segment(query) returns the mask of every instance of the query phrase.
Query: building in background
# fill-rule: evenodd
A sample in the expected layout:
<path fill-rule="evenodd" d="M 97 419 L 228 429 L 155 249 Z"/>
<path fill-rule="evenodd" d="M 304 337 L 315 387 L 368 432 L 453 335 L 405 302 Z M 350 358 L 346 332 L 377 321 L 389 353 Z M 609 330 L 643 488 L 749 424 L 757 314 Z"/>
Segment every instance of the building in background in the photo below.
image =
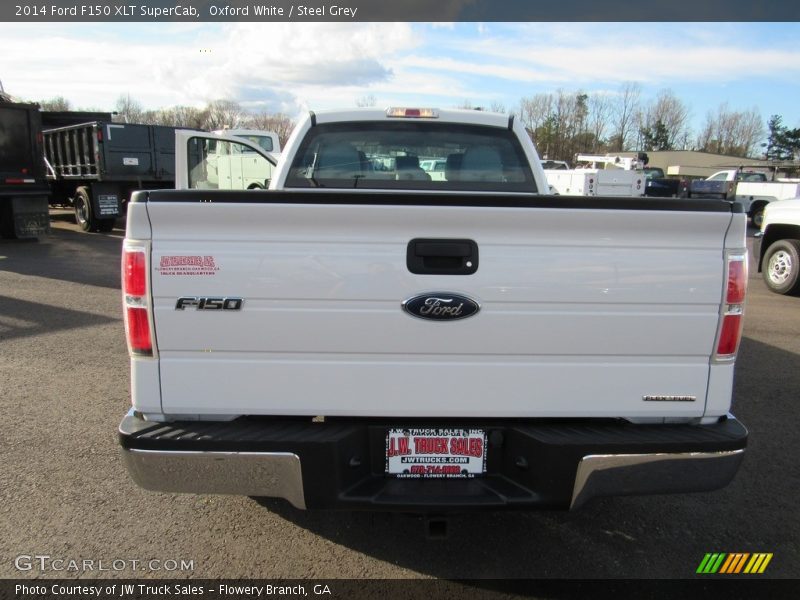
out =
<path fill-rule="evenodd" d="M 771 161 L 745 158 L 734 156 L 687 150 L 676 150 L 674 151 L 650 151 L 646 153 L 649 159 L 648 166 L 661 168 L 666 175 L 687 178 L 705 178 L 720 170 L 740 167 L 750 167 L 773 168 L 776 164 Z M 622 157 L 636 157 L 638 152 L 621 152 L 617 154 Z"/>

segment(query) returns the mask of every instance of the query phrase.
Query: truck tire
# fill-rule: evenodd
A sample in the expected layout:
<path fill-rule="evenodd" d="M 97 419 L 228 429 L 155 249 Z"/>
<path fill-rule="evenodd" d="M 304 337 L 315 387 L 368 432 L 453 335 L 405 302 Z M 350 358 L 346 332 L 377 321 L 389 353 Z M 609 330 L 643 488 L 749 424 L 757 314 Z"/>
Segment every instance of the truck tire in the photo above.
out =
<path fill-rule="evenodd" d="M 83 231 L 92 231 L 97 229 L 98 224 L 93 211 L 90 192 L 87 187 L 79 187 L 76 191 L 74 199 L 74 206 L 76 223 L 80 226 Z"/>
<path fill-rule="evenodd" d="M 765 204 L 761 204 L 752 208 L 749 215 L 753 226 L 760 229 L 763 223 L 765 209 L 766 205 Z"/>
<path fill-rule="evenodd" d="M 778 294 L 797 295 L 800 289 L 800 240 L 787 239 L 777 241 L 771 244 L 764 255 L 762 266 L 762 271 L 765 283 L 770 290 Z"/>

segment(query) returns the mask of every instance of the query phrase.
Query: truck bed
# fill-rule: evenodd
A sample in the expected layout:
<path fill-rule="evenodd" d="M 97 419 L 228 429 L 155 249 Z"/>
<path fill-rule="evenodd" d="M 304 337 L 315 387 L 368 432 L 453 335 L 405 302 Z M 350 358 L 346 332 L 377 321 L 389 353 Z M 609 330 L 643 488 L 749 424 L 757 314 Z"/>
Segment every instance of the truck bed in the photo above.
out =
<path fill-rule="evenodd" d="M 53 170 L 51 178 L 57 180 L 76 180 L 152 182 L 163 181 L 166 187 L 174 186 L 175 170 L 175 128 L 171 127 L 139 124 L 127 124 L 96 121 L 44 130 L 45 155 Z"/>

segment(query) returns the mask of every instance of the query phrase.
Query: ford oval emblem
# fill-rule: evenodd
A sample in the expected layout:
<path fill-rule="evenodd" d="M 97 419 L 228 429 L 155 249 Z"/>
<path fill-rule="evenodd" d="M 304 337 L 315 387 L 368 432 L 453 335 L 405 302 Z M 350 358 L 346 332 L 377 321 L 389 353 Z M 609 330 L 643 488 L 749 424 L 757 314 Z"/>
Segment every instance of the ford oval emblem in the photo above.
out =
<path fill-rule="evenodd" d="M 440 321 L 452 321 L 469 317 L 477 313 L 480 309 L 479 303 L 466 296 L 447 292 L 431 292 L 412 297 L 402 303 L 403 309 L 411 315 L 419 318 Z"/>

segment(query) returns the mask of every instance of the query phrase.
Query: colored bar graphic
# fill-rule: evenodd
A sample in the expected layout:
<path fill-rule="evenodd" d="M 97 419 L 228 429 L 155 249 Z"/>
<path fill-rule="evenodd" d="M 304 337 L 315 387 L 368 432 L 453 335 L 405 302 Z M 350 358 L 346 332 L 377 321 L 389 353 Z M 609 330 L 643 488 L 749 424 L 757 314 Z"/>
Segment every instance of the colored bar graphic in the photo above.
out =
<path fill-rule="evenodd" d="M 747 559 L 750 555 L 749 553 L 745 553 L 743 554 L 742 554 L 741 558 L 735 568 L 734 573 L 740 573 L 745 564 L 745 563 Z"/>
<path fill-rule="evenodd" d="M 711 568 L 710 572 L 713 573 L 717 573 L 722 563 L 726 556 L 726 554 L 725 553 L 721 553 Z"/>
<path fill-rule="evenodd" d="M 698 567 L 696 571 L 698 574 L 707 572 L 705 570 L 705 569 L 712 555 L 713 554 L 707 553 L 706 553 L 703 559 Z"/>
<path fill-rule="evenodd" d="M 744 573 L 759 574 L 764 572 L 767 566 L 773 557 L 773 553 L 758 553 L 753 555 L 753 557 L 745 568 Z"/>
<path fill-rule="evenodd" d="M 722 573 L 731 573 L 731 567 L 740 559 L 740 555 L 735 553 L 727 554 L 727 557 L 722 566 L 719 572 Z"/>
<path fill-rule="evenodd" d="M 763 573 L 771 560 L 773 556 L 773 553 L 768 553 L 765 558 L 758 572 L 759 573 Z"/>
<path fill-rule="evenodd" d="M 749 553 L 730 553 L 728 557 L 719 571 L 719 573 L 728 574 L 738 573 L 741 569 L 745 561 L 749 555 Z"/>
<path fill-rule="evenodd" d="M 773 557 L 773 553 L 706 553 L 695 573 L 702 574 L 738 574 L 742 573 L 749 574 L 760 574 L 765 572 L 767 566 Z"/>

